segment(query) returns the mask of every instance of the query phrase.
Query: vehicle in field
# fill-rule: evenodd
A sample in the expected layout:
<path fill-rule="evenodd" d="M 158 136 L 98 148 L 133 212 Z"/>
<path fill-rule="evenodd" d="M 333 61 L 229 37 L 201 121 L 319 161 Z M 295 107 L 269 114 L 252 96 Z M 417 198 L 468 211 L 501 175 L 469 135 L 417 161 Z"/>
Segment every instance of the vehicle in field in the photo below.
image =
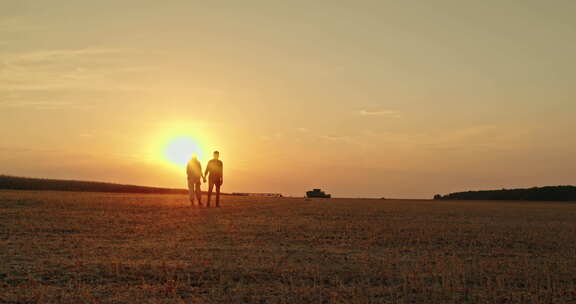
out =
<path fill-rule="evenodd" d="M 313 189 L 312 191 L 308 191 L 306 192 L 306 196 L 309 198 L 331 198 L 331 195 L 326 193 L 320 189 Z"/>

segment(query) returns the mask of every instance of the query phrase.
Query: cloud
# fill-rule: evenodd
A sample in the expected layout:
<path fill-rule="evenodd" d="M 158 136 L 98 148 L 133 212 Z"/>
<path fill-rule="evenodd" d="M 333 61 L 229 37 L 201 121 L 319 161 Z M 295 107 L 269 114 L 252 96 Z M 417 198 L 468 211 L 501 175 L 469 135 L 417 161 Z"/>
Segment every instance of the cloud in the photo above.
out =
<path fill-rule="evenodd" d="M 359 114 L 363 116 L 377 116 L 395 118 L 400 118 L 402 114 L 398 111 L 390 110 L 369 110 L 363 109 L 359 111 Z"/>
<path fill-rule="evenodd" d="M 102 104 L 117 100 L 128 100 L 132 97 L 131 92 L 106 89 L 62 88 L 38 89 L 34 88 L 26 89 L 12 89 L 4 90 L 0 88 L 0 108 L 24 109 L 41 110 L 56 110 L 65 109 L 88 110 Z"/>
<path fill-rule="evenodd" d="M 110 79 L 114 73 L 132 72 L 141 67 L 126 64 L 124 58 L 130 55 L 126 50 L 107 48 L 85 48 L 83 49 L 68 49 L 2 53 L 0 59 L 0 83 L 3 83 L 2 90 L 13 89 L 39 89 L 62 88 L 91 88 L 114 87 L 119 85 Z"/>
<path fill-rule="evenodd" d="M 128 79 L 125 75 L 152 69 L 153 67 L 127 63 L 124 59 L 133 54 L 131 50 L 99 47 L 75 49 L 60 49 L 12 52 L 0 52 L 0 107 L 22 108 L 42 110 L 68 109 L 73 108 L 86 109 L 103 102 L 114 100 L 125 100 L 141 91 L 147 89 L 136 83 L 122 82 L 117 79 Z"/>
<path fill-rule="evenodd" d="M 89 110 L 94 105 L 86 102 L 82 102 L 58 101 L 60 100 L 51 101 L 45 100 L 47 101 L 24 101 L 4 102 L 0 102 L 0 107 L 15 108 L 31 109 L 36 110 L 43 110 L 76 109 Z"/>
<path fill-rule="evenodd" d="M 96 55 L 122 53 L 124 51 L 120 49 L 104 48 L 85 48 L 83 49 L 67 49 L 45 50 L 28 52 L 5 55 L 5 63 L 21 65 L 28 64 L 37 64 L 48 63 L 56 61 L 68 60 L 72 58 L 76 58 Z"/>
<path fill-rule="evenodd" d="M 333 142 L 340 142 L 347 143 L 351 142 L 351 138 L 348 136 L 330 135 L 321 135 L 317 137 L 319 138 L 326 141 Z"/>
<path fill-rule="evenodd" d="M 503 124 L 501 125 L 480 125 L 464 127 L 452 129 L 444 129 L 431 132 L 394 132 L 379 130 L 364 130 L 363 135 L 367 143 L 374 143 L 385 144 L 389 146 L 400 147 L 433 151 L 480 151 L 509 150 L 515 148 L 524 148 L 530 146 L 530 130 L 521 128 L 518 126 L 510 124 Z"/>

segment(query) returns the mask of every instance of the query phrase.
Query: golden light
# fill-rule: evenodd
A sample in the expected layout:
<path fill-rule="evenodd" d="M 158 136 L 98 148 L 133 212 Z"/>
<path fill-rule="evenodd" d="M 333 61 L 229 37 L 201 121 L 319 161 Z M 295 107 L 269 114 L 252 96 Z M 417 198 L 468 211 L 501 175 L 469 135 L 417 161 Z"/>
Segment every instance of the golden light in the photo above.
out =
<path fill-rule="evenodd" d="M 163 154 L 165 159 L 171 163 L 181 167 L 185 166 L 188 162 L 192 155 L 196 155 L 199 160 L 202 160 L 203 153 L 201 148 L 197 141 L 190 137 L 184 136 L 180 136 L 169 140 L 163 150 Z"/>
<path fill-rule="evenodd" d="M 185 174 L 185 170 L 183 170 L 193 154 L 196 154 L 203 165 L 211 155 L 215 141 L 218 142 L 218 138 L 213 136 L 210 132 L 210 128 L 201 122 L 171 118 L 167 118 L 166 122 L 158 123 L 154 131 L 147 134 L 147 138 L 141 142 L 146 143 L 146 148 L 149 161 L 159 166 L 172 172 L 171 174 Z"/>

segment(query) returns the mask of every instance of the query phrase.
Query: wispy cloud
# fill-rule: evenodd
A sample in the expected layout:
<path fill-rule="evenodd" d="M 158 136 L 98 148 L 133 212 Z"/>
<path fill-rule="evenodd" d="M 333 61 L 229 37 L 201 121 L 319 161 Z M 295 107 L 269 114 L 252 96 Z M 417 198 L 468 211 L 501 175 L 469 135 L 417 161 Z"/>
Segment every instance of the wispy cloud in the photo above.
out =
<path fill-rule="evenodd" d="M 107 54 L 122 53 L 124 50 L 109 48 L 84 48 L 82 49 L 65 49 L 47 50 L 27 52 L 5 55 L 4 62 L 10 64 L 23 65 L 21 64 L 47 63 L 62 60 L 68 60 L 72 58 L 76 58 L 88 56 Z"/>
<path fill-rule="evenodd" d="M 367 130 L 363 131 L 363 135 L 367 140 L 367 142 L 376 142 L 385 144 L 396 147 L 403 147 L 413 149 L 439 151 L 463 151 L 465 150 L 472 151 L 502 150 L 506 149 L 530 146 L 530 131 L 518 127 L 514 125 L 477 125 L 450 130 L 446 130 L 431 132 L 417 132 L 401 133 L 385 131 Z"/>
<path fill-rule="evenodd" d="M 331 142 L 342 142 L 347 143 L 351 142 L 351 138 L 349 136 L 331 135 L 321 135 L 317 137 L 323 140 Z"/>
<path fill-rule="evenodd" d="M 4 101 L 0 102 L 0 107 L 15 108 L 20 108 L 38 110 L 48 110 L 71 109 L 75 109 L 88 110 L 94 107 L 93 103 L 78 101 L 72 101 L 50 100 L 41 100 L 37 101 Z"/>
<path fill-rule="evenodd" d="M 4 83 L 1 90 L 18 89 L 30 90 L 39 89 L 88 89 L 117 88 L 123 85 L 114 80 L 114 76 L 123 73 L 133 73 L 151 69 L 153 67 L 130 64 L 126 59 L 132 55 L 132 51 L 120 49 L 95 47 L 94 48 L 47 50 L 22 52 L 2 53 L 0 59 L 0 83 Z"/>
<path fill-rule="evenodd" d="M 398 111 L 390 110 L 371 110 L 363 109 L 359 111 L 359 114 L 363 116 L 377 116 L 395 118 L 400 118 L 402 114 Z"/>
<path fill-rule="evenodd" d="M 124 58 L 131 57 L 131 50 L 99 47 L 77 49 L 59 49 L 32 51 L 10 52 L 2 53 L 0 57 L 0 107 L 22 108 L 40 110 L 56 110 L 65 108 L 86 109 L 92 107 L 96 104 L 115 99 L 126 99 L 147 88 L 129 82 L 123 83 L 117 80 L 126 73 L 131 74 L 150 67 L 140 66 L 125 62 Z"/>
<path fill-rule="evenodd" d="M 38 89 L 34 88 L 26 89 L 9 89 L 5 90 L 0 87 L 0 108 L 24 109 L 39 110 L 58 110 L 65 109 L 88 110 L 93 108 L 100 104 L 107 103 L 119 99 L 128 101 L 131 97 L 132 92 L 106 89 L 86 89 L 79 87 L 77 88 L 58 88 Z"/>

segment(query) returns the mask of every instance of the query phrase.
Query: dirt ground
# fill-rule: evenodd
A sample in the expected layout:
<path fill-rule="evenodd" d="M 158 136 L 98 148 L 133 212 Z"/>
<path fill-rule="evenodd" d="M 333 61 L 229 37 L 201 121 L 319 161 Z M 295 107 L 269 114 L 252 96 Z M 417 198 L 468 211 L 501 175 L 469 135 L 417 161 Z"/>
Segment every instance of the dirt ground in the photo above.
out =
<path fill-rule="evenodd" d="M 0 303 L 402 303 L 576 303 L 576 203 L 530 202 L 505 202 L 330 199 L 223 197 L 221 209 L 190 208 L 185 195 L 116 194 L 95 193 L 0 191 Z"/>

